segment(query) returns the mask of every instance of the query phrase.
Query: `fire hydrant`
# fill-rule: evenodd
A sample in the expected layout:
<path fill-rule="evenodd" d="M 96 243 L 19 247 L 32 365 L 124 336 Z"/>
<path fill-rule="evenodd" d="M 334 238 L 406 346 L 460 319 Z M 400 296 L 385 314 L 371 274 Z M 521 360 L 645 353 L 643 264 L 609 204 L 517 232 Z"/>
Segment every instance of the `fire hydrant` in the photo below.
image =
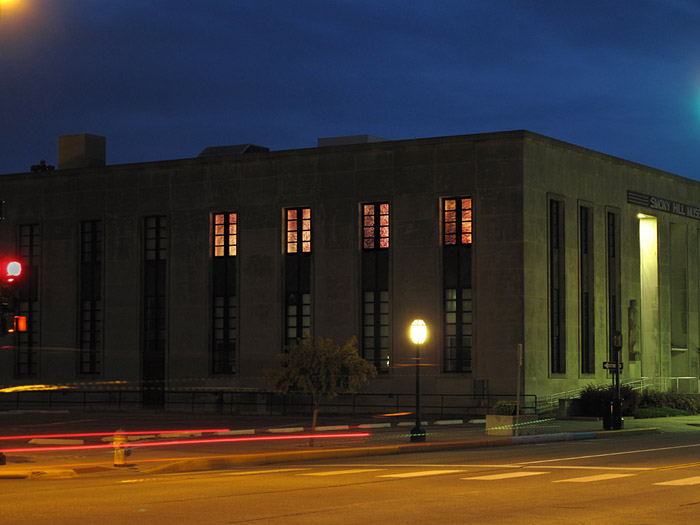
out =
<path fill-rule="evenodd" d="M 113 441 L 114 453 L 114 467 L 126 467 L 126 457 L 131 454 L 131 449 L 125 446 L 128 442 L 127 436 L 123 434 L 123 430 L 119 428 L 115 433 Z"/>

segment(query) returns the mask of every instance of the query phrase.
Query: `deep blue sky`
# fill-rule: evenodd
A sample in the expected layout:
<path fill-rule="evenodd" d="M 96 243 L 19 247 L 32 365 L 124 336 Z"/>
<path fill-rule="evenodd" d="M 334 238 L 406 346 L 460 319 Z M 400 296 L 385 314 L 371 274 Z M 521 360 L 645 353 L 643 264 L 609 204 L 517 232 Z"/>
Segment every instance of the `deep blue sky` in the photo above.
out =
<path fill-rule="evenodd" d="M 397 139 L 524 129 L 700 180 L 700 0 L 585 0 L 492 0 L 293 0 L 0 0 L 0 160 L 0 173 L 24 172 L 41 159 L 56 165 L 58 135 L 86 132 L 107 136 L 107 164 L 196 157 L 204 147 L 252 142 L 275 150 L 315 146 L 318 137 L 367 133 Z"/>

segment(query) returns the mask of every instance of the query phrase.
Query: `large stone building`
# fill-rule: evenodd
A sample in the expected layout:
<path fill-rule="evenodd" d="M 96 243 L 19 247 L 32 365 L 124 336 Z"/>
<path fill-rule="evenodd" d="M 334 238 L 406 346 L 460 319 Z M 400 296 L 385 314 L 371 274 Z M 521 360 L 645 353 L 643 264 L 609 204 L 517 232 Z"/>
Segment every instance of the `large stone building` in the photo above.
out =
<path fill-rule="evenodd" d="M 592 384 L 609 383 L 611 376 L 602 363 L 613 360 L 612 333 L 623 332 L 622 378 L 697 392 L 700 338 L 700 183 L 525 131 L 394 141 L 368 136 L 320 139 L 318 148 L 278 151 L 251 145 L 208 149 L 193 159 L 105 166 L 105 139 L 87 134 L 60 137 L 58 170 L 0 175 L 0 199 L 5 201 L 0 229 L 0 254 L 21 256 L 25 269 L 20 308 L 28 318 L 28 331 L 0 336 L 0 385 L 36 384 L 93 385 L 123 384 L 135 387 L 144 403 L 160 405 L 177 389 L 265 390 L 264 369 L 277 366 L 274 356 L 306 332 L 342 341 L 357 335 L 360 353 L 375 364 L 380 373 L 354 402 L 387 407 L 395 397 L 413 394 L 414 350 L 407 333 L 413 318 L 424 318 L 430 332 L 421 354 L 422 389 L 427 397 L 466 406 L 516 394 L 517 384 L 531 405 Z M 518 344 L 523 348 L 522 369 L 518 359 Z"/>

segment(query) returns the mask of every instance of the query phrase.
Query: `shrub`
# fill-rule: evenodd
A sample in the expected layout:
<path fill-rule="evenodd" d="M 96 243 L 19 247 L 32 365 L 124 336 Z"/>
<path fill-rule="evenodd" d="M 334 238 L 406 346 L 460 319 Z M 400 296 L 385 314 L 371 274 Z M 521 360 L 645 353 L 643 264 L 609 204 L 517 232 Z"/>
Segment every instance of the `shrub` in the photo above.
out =
<path fill-rule="evenodd" d="M 645 408 L 640 408 L 634 413 L 634 417 L 638 419 L 668 417 L 675 416 L 692 415 L 688 411 L 675 408 L 665 407 L 647 407 Z"/>
<path fill-rule="evenodd" d="M 602 417 L 606 406 L 609 406 L 610 401 L 614 399 L 615 392 L 612 386 L 599 386 L 589 385 L 581 391 L 580 396 L 583 415 L 588 416 Z M 640 395 L 638 391 L 634 390 L 629 385 L 621 385 L 620 389 L 621 409 L 623 416 L 631 416 L 640 407 Z"/>
<path fill-rule="evenodd" d="M 645 389 L 641 395 L 640 404 L 640 408 L 667 408 L 680 410 L 686 412 L 691 415 L 699 413 L 697 402 L 693 396 L 686 394 L 674 392 L 664 392 L 652 389 Z"/>
<path fill-rule="evenodd" d="M 516 402 L 508 401 L 499 401 L 494 404 L 493 410 L 495 415 L 516 415 L 517 406 Z"/>

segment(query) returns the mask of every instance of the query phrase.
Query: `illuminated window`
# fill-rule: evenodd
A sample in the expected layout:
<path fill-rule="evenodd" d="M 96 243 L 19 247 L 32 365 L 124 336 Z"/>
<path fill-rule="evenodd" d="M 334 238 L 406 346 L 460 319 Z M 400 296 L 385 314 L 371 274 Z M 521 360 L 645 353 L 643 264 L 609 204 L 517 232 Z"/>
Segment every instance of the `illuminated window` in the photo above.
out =
<path fill-rule="evenodd" d="M 292 208 L 286 210 L 286 253 L 290 254 L 301 253 L 311 253 L 311 208 Z"/>
<path fill-rule="evenodd" d="M 236 370 L 237 336 L 238 322 L 237 275 L 237 253 L 238 225 L 236 212 L 219 212 L 212 215 L 212 243 L 213 247 L 212 270 L 212 299 L 211 352 L 212 374 L 234 374 Z"/>
<path fill-rule="evenodd" d="M 214 257 L 220 257 L 229 256 L 234 258 L 237 254 L 237 213 L 228 212 L 230 213 L 220 213 L 214 214 L 214 226 L 213 235 Z"/>
<path fill-rule="evenodd" d="M 297 341 L 307 335 L 311 335 L 312 317 L 311 272 L 311 208 L 305 207 L 284 209 L 285 245 L 284 277 L 285 287 L 285 306 L 283 322 L 283 345 L 294 346 Z"/>
<path fill-rule="evenodd" d="M 381 203 L 379 204 L 363 204 L 363 249 L 368 250 L 372 250 L 376 248 L 385 249 L 389 248 L 389 203 Z"/>
<path fill-rule="evenodd" d="M 442 200 L 442 218 L 443 240 L 442 244 L 443 284 L 444 299 L 443 304 L 443 371 L 450 373 L 468 373 L 472 371 L 472 353 L 473 343 L 472 316 L 474 308 L 472 297 L 472 243 L 473 239 L 472 228 L 473 222 L 471 197 L 449 197 Z"/>
<path fill-rule="evenodd" d="M 443 200 L 443 245 L 454 245 L 461 244 L 463 245 L 472 244 L 473 237 L 472 230 L 472 199 L 468 197 L 452 198 Z"/>
<path fill-rule="evenodd" d="M 389 325 L 390 312 L 389 285 L 390 208 L 387 202 L 367 203 L 360 205 L 362 240 L 361 263 L 362 297 L 361 352 L 364 358 L 373 364 L 380 373 L 387 373 L 389 369 L 390 350 Z"/>

